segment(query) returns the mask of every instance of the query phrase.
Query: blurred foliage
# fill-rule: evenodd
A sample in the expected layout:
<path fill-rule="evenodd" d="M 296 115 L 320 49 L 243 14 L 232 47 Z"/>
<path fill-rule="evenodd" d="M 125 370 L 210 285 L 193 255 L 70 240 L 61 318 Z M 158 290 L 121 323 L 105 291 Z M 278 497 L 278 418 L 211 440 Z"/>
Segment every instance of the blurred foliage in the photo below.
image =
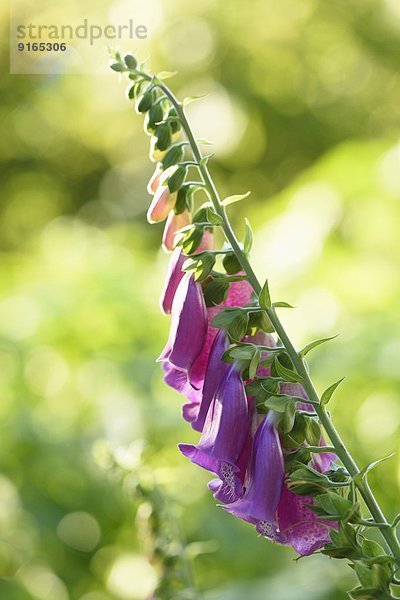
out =
<path fill-rule="evenodd" d="M 179 398 L 163 385 L 155 360 L 167 333 L 168 322 L 158 312 L 157 298 L 167 261 L 159 250 L 160 227 L 148 227 L 144 217 L 148 202 L 145 185 L 151 173 L 146 137 L 113 72 L 106 76 L 9 76 L 7 60 L 7 12 L 1 7 L 1 188 L 0 413 L 2 426 L 0 460 L 0 597 L 9 600 L 144 600 L 151 592 L 155 576 L 134 518 L 136 506 L 130 471 L 138 468 L 137 447 L 146 439 L 143 461 L 176 504 L 188 542 L 217 544 L 213 552 L 201 554 L 194 560 L 195 578 L 207 599 L 341 600 L 350 584 L 345 566 L 317 556 L 293 564 L 294 553 L 258 538 L 252 528 L 217 509 L 206 487 L 207 475 L 186 463 L 175 444 L 197 438 L 180 419 Z M 400 220 L 399 69 L 400 9 L 397 0 L 264 1 L 217 0 L 194 4 L 176 0 L 153 5 L 160 15 L 152 32 L 152 68 L 179 70 L 173 87 L 180 96 L 209 92 L 207 99 L 188 108 L 197 133 L 216 142 L 212 171 L 223 195 L 253 190 L 251 198 L 229 209 L 241 232 L 245 213 L 257 229 L 254 263 L 261 276 L 269 274 L 273 295 L 299 306 L 283 317 L 298 344 L 317 336 L 340 332 L 340 338 L 313 356 L 312 368 L 320 389 L 345 374 L 347 378 L 333 405 L 335 421 L 362 465 L 398 448 L 400 417 L 399 226 Z M 398 455 L 370 476 L 378 496 L 391 517 L 398 509 L 400 469 Z M 112 449 L 130 473 L 116 476 L 104 447 Z"/>

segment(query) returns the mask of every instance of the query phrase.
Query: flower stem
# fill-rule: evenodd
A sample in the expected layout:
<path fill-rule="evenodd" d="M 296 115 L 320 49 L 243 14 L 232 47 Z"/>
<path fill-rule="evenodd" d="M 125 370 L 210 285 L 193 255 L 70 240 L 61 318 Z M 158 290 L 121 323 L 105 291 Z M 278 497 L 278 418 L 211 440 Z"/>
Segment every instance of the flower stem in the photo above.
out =
<path fill-rule="evenodd" d="M 297 373 L 302 377 L 304 389 L 313 405 L 320 421 L 330 439 L 335 452 L 354 481 L 375 523 L 380 524 L 380 530 L 396 562 L 400 567 L 400 544 L 394 529 L 390 527 L 365 477 L 356 479 L 361 471 L 342 440 L 333 423 L 330 415 L 322 404 L 310 376 L 304 360 L 296 350 L 276 312 L 275 307 L 269 307 L 267 311 L 268 316 L 288 355 Z M 230 244 L 235 255 L 247 276 L 249 282 L 258 296 L 261 291 L 262 287 L 246 255 L 242 249 L 232 227 L 208 168 L 205 162 L 186 115 L 183 106 L 167 86 L 160 81 L 156 81 L 156 84 L 168 98 L 176 111 L 205 185 L 215 210 L 222 218 L 221 226 L 227 240 Z M 136 71 L 141 77 L 154 82 L 154 78 L 143 72 Z"/>

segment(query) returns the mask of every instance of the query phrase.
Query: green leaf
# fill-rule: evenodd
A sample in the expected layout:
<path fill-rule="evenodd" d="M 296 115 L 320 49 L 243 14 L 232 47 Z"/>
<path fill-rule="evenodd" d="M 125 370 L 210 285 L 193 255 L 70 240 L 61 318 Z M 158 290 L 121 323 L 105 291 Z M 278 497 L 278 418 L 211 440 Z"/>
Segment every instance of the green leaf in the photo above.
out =
<path fill-rule="evenodd" d="M 334 339 L 338 336 L 337 335 L 329 337 L 319 339 L 309 343 L 298 353 L 302 357 L 306 356 L 310 351 L 324 343 Z"/>
<path fill-rule="evenodd" d="M 248 313 L 241 310 L 232 322 L 228 329 L 228 333 L 232 339 L 238 341 L 242 339 L 246 335 L 247 331 L 248 323 L 249 320 Z"/>
<path fill-rule="evenodd" d="M 383 462 L 391 458 L 395 455 L 395 452 L 392 452 L 392 453 L 382 458 L 377 460 L 370 463 L 361 470 L 354 478 L 355 481 L 360 481 L 364 480 L 366 476 L 371 470 L 375 468 Z"/>
<path fill-rule="evenodd" d="M 259 301 L 260 307 L 266 310 L 272 306 L 271 300 L 268 283 L 268 280 L 266 280 L 262 289 L 259 296 Z"/>
<path fill-rule="evenodd" d="M 399 525 L 400 521 L 400 513 L 399 514 L 398 513 L 392 522 L 391 525 L 392 528 L 396 528 Z"/>
<path fill-rule="evenodd" d="M 299 374 L 292 370 L 282 365 L 278 358 L 279 357 L 275 357 L 274 364 L 275 369 L 278 374 L 286 381 L 296 383 L 303 383 L 303 378 Z"/>
<path fill-rule="evenodd" d="M 248 193 L 229 196 L 222 200 L 222 205 L 226 207 L 227 206 L 240 201 L 244 199 L 250 195 L 251 193 L 250 191 L 246 192 Z"/>
<path fill-rule="evenodd" d="M 206 145 L 213 145 L 213 142 L 208 140 L 209 139 L 203 138 L 197 138 L 196 140 L 199 144 Z"/>
<path fill-rule="evenodd" d="M 253 232 L 249 221 L 246 217 L 245 222 L 246 226 L 246 230 L 244 242 L 244 253 L 249 254 L 252 248 L 253 244 Z"/>
<path fill-rule="evenodd" d="M 110 64 L 110 68 L 115 71 L 118 72 L 124 72 L 126 69 L 125 65 L 122 65 L 124 64 L 117 62 L 119 63 L 114 63 Z"/>
<path fill-rule="evenodd" d="M 204 289 L 204 296 L 206 304 L 209 307 L 221 304 L 226 300 L 229 290 L 229 283 L 223 278 L 216 278 L 205 284 Z"/>
<path fill-rule="evenodd" d="M 204 95 L 192 96 L 184 98 L 184 99 L 182 102 L 183 107 L 185 107 L 192 103 L 205 98 L 208 95 L 206 94 Z"/>
<path fill-rule="evenodd" d="M 157 79 L 162 81 L 170 78 L 176 75 L 177 73 L 177 71 L 160 71 L 156 76 Z"/>
<path fill-rule="evenodd" d="M 272 303 L 272 306 L 275 308 L 293 308 L 295 307 L 286 302 L 282 301 L 280 301 Z"/>
<path fill-rule="evenodd" d="M 217 314 L 216 314 L 211 323 L 213 327 L 217 327 L 219 329 L 227 329 L 235 318 L 240 314 L 240 310 L 223 310 Z"/>
<path fill-rule="evenodd" d="M 223 223 L 223 219 L 221 215 L 216 212 L 212 207 L 207 207 L 207 220 L 212 224 L 216 225 L 220 225 Z"/>
<path fill-rule="evenodd" d="M 305 438 L 308 444 L 312 446 L 317 446 L 321 439 L 321 430 L 319 425 L 317 421 L 310 417 L 305 416 L 305 428 L 304 432 L 305 434 Z"/>
<path fill-rule="evenodd" d="M 292 398 L 288 396 L 282 395 L 270 395 L 263 403 L 266 407 L 271 409 L 279 413 L 285 413 L 289 408 L 294 403 Z"/>
<path fill-rule="evenodd" d="M 200 281 L 208 277 L 214 265 L 216 260 L 215 255 L 205 252 L 188 259 L 182 264 L 182 269 L 186 271 L 191 271 L 194 273 L 194 277 L 195 281 Z"/>
<path fill-rule="evenodd" d="M 260 351 L 256 349 L 251 360 L 248 370 L 249 372 L 249 378 L 252 379 L 255 377 L 261 358 L 261 353 Z"/>
<path fill-rule="evenodd" d="M 323 393 L 321 397 L 321 406 L 325 406 L 330 400 L 336 390 L 341 383 L 344 379 L 345 378 L 342 378 L 327 388 Z"/>

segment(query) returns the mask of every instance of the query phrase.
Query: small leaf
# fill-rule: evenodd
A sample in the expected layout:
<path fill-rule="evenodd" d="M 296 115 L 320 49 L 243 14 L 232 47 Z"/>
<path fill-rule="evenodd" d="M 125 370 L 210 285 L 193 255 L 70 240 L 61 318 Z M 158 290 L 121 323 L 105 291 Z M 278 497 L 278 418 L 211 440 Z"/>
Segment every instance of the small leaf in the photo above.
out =
<path fill-rule="evenodd" d="M 268 280 L 266 280 L 262 289 L 259 296 L 259 301 L 260 307 L 266 310 L 272 306 L 271 300 L 268 283 Z"/>
<path fill-rule="evenodd" d="M 366 476 L 369 472 L 378 466 L 383 462 L 391 458 L 395 455 L 395 452 L 392 452 L 392 453 L 382 458 L 377 460 L 370 463 L 359 472 L 354 479 L 356 481 L 362 481 Z"/>
<path fill-rule="evenodd" d="M 299 374 L 292 370 L 282 365 L 278 358 L 279 357 L 275 357 L 274 366 L 278 374 L 286 381 L 296 383 L 303 383 L 303 378 Z"/>
<path fill-rule="evenodd" d="M 251 226 L 249 221 L 246 217 L 245 224 L 246 222 L 246 230 L 244 244 L 244 253 L 249 254 L 252 248 L 253 244 L 253 234 Z"/>
<path fill-rule="evenodd" d="M 336 390 L 341 383 L 344 379 L 343 377 L 342 379 L 341 379 L 330 386 L 324 391 L 321 397 L 321 406 L 325 406 L 330 400 Z"/>
<path fill-rule="evenodd" d="M 310 351 L 322 344 L 331 340 L 336 339 L 337 335 L 329 337 L 319 339 L 309 343 L 298 353 L 302 357 L 306 356 Z"/>
<path fill-rule="evenodd" d="M 249 378 L 252 379 L 255 377 L 261 358 L 261 353 L 258 349 L 254 353 L 250 363 L 248 371 L 249 371 Z"/>
<path fill-rule="evenodd" d="M 247 312 L 240 311 L 239 313 L 232 322 L 228 329 L 228 333 L 232 339 L 238 341 L 242 339 L 246 335 L 248 324 L 249 318 Z"/>
<path fill-rule="evenodd" d="M 209 154 L 202 157 L 199 164 L 203 167 L 206 166 L 210 158 L 212 158 L 214 155 L 214 153 Z"/>
<path fill-rule="evenodd" d="M 400 521 L 400 512 L 399 515 L 398 513 L 394 519 L 391 524 L 391 528 L 395 528 L 399 525 Z"/>
<path fill-rule="evenodd" d="M 223 310 L 213 317 L 212 322 L 212 327 L 227 329 L 236 317 L 241 312 L 238 310 Z"/>
<path fill-rule="evenodd" d="M 280 301 L 272 303 L 272 306 L 275 308 L 293 308 L 295 307 L 286 302 L 282 301 Z"/>
<path fill-rule="evenodd" d="M 177 74 L 177 71 L 160 71 L 156 76 L 157 79 L 161 80 L 165 80 L 174 76 Z"/>
<path fill-rule="evenodd" d="M 206 97 L 208 95 L 206 94 L 204 95 L 192 96 L 184 98 L 184 99 L 182 102 L 183 107 L 185 107 L 194 102 L 202 99 Z"/>
<path fill-rule="evenodd" d="M 117 72 L 123 72 L 127 69 L 126 68 L 122 63 L 114 63 L 110 65 L 110 67 L 111 69 Z"/>
<path fill-rule="evenodd" d="M 229 283 L 223 278 L 216 278 L 211 281 L 204 286 L 204 295 L 206 306 L 211 307 L 222 303 L 226 300 L 229 290 Z"/>
<path fill-rule="evenodd" d="M 245 198 L 249 196 L 251 192 L 250 191 L 246 192 L 248 193 L 229 196 L 222 200 L 222 205 L 226 207 L 227 206 L 234 203 L 238 202 Z"/>
<path fill-rule="evenodd" d="M 197 138 L 196 140 L 199 144 L 206 145 L 213 145 L 214 142 L 207 140 L 209 139 L 203 138 Z"/>

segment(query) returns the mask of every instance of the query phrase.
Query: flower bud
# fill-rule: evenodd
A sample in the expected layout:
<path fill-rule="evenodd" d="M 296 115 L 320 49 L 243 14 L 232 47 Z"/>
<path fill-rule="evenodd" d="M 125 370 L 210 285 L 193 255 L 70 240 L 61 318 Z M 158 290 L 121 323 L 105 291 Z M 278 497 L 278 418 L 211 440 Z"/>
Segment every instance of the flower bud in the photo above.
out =
<path fill-rule="evenodd" d="M 147 112 L 151 107 L 152 106 L 153 98 L 153 94 L 151 90 L 150 91 L 146 91 L 143 95 L 138 101 L 137 106 L 137 111 L 141 113 Z"/>
<path fill-rule="evenodd" d="M 156 127 L 155 135 L 157 139 L 157 146 L 159 150 L 163 151 L 167 150 L 171 143 L 171 129 L 168 123 L 162 123 Z"/>
<path fill-rule="evenodd" d="M 185 150 L 183 144 L 178 144 L 171 147 L 166 154 L 163 160 L 163 165 L 164 169 L 174 165 L 180 162 L 184 159 Z"/>
<path fill-rule="evenodd" d="M 152 176 L 149 181 L 147 186 L 147 190 L 149 194 L 154 195 L 160 183 L 160 178 L 163 172 L 163 170 L 160 165 L 157 165 L 157 166 Z"/>
<path fill-rule="evenodd" d="M 137 65 L 137 61 L 133 55 L 129 53 L 124 57 L 124 59 L 125 63 L 128 68 L 133 70 L 136 69 Z"/>
<path fill-rule="evenodd" d="M 166 153 L 166 152 L 161 150 L 158 145 L 157 139 L 156 137 L 152 137 L 150 143 L 150 149 L 149 156 L 151 161 L 154 162 L 158 162 L 162 160 Z"/>
<path fill-rule="evenodd" d="M 150 224 L 160 222 L 167 218 L 168 214 L 173 208 L 175 204 L 177 195 L 175 192 L 171 194 L 167 186 L 161 185 L 157 188 L 154 196 L 147 213 L 147 219 Z"/>
<path fill-rule="evenodd" d="M 144 127 L 145 133 L 151 134 L 155 133 L 157 124 L 163 120 L 164 116 L 164 112 L 161 105 L 158 101 L 157 103 L 153 104 L 150 109 L 146 115 L 144 123 Z"/>
<path fill-rule="evenodd" d="M 171 192 L 175 192 L 180 189 L 186 177 L 187 173 L 187 169 L 185 166 L 179 165 L 168 179 L 167 183 L 169 188 Z"/>
<path fill-rule="evenodd" d="M 168 216 L 165 226 L 162 241 L 162 245 L 164 250 L 168 252 L 173 251 L 175 247 L 174 240 L 176 232 L 183 227 L 191 223 L 191 216 L 189 212 L 185 211 L 177 215 L 172 210 Z"/>

